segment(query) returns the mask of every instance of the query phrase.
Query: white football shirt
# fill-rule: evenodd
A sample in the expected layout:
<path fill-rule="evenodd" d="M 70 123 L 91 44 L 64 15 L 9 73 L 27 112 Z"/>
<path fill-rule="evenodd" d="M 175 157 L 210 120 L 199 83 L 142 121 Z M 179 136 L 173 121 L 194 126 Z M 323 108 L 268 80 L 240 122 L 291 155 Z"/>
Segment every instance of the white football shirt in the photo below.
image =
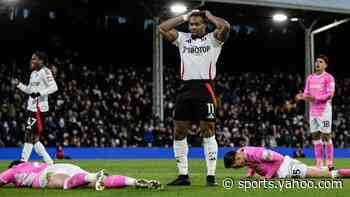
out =
<path fill-rule="evenodd" d="M 39 92 L 41 96 L 37 97 L 38 98 L 33 98 L 29 96 L 27 104 L 27 110 L 34 112 L 36 112 L 36 104 L 37 100 L 39 103 L 39 107 L 41 112 L 45 112 L 49 111 L 48 99 L 48 95 L 53 93 L 57 91 L 58 90 L 57 85 L 55 81 L 51 71 L 47 67 L 43 66 L 39 71 L 35 70 L 31 73 L 29 82 L 28 86 L 21 83 L 17 86 L 19 89 L 27 94 L 36 93 L 34 92 Z"/>
<path fill-rule="evenodd" d="M 181 80 L 211 80 L 215 78 L 216 72 L 216 65 L 218 58 L 220 54 L 223 43 L 215 38 L 213 32 L 207 34 L 200 38 L 193 39 L 191 36 L 191 33 L 178 32 L 178 38 L 172 43 L 179 48 L 181 59 Z"/>

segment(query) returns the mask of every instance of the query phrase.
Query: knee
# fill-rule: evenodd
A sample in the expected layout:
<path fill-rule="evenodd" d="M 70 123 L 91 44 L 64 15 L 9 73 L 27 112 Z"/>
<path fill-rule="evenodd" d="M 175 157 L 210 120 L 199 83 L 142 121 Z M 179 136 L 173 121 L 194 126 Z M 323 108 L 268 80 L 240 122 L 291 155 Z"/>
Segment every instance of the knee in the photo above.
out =
<path fill-rule="evenodd" d="M 326 143 L 332 143 L 332 138 L 331 134 L 323 134 L 323 141 Z"/>
<path fill-rule="evenodd" d="M 215 134 L 215 130 L 214 126 L 215 127 L 214 123 L 202 123 L 200 128 L 202 133 L 202 135 L 204 138 L 208 138 L 214 136 Z"/>
<path fill-rule="evenodd" d="M 216 133 L 212 130 L 204 130 L 202 133 L 202 134 L 204 138 L 208 138 L 214 136 L 215 134 Z"/>
<path fill-rule="evenodd" d="M 40 138 L 40 136 L 36 134 L 33 134 L 33 143 L 35 143 L 39 142 Z"/>
<path fill-rule="evenodd" d="M 25 131 L 24 141 L 27 143 L 29 143 L 34 144 L 35 142 L 35 140 L 31 130 L 28 129 L 26 130 Z"/>
<path fill-rule="evenodd" d="M 175 140 L 182 140 L 186 138 L 187 136 L 187 131 L 189 128 L 187 126 L 179 124 L 176 124 L 175 127 L 175 131 L 174 136 Z"/>
<path fill-rule="evenodd" d="M 319 132 L 314 132 L 316 133 L 312 133 L 312 139 L 315 140 L 320 140 L 321 138 L 321 133 Z"/>

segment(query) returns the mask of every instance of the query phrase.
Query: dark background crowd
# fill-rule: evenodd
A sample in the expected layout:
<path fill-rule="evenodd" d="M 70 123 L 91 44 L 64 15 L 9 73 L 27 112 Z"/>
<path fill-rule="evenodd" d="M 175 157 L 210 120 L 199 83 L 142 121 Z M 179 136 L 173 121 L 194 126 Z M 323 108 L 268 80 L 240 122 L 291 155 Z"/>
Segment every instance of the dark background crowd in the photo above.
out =
<path fill-rule="evenodd" d="M 49 96 L 50 111 L 45 120 L 46 129 L 42 137 L 43 143 L 47 146 L 54 146 L 58 145 L 74 147 L 168 147 L 172 146 L 173 136 L 173 113 L 177 89 L 179 85 L 178 69 L 173 66 L 166 66 L 164 74 L 164 107 L 165 115 L 163 123 L 158 117 L 152 117 L 152 67 L 141 68 L 132 66 L 94 65 L 79 63 L 78 53 L 74 52 L 64 59 L 54 58 L 48 67 L 54 72 L 59 91 Z M 297 92 L 303 89 L 304 76 L 294 73 L 270 72 L 272 73 L 225 73 L 217 75 L 215 88 L 220 101 L 217 113 L 216 133 L 219 146 L 262 145 L 272 147 L 310 147 L 311 140 L 307 122 L 304 117 L 304 103 L 295 103 L 294 97 Z M 27 65 L 16 65 L 8 66 L 2 65 L 0 69 L 0 146 L 10 147 L 19 146 L 23 143 L 23 133 L 26 122 L 26 100 L 28 96 L 16 89 L 11 82 L 12 78 L 19 77 L 24 83 L 28 82 L 30 72 Z M 336 78 L 336 92 L 333 102 L 333 137 L 335 146 L 341 148 L 350 146 L 349 121 L 349 103 L 348 99 L 350 78 Z M 194 124 L 188 132 L 188 139 L 191 146 L 201 146 L 201 139 L 197 125 Z"/>

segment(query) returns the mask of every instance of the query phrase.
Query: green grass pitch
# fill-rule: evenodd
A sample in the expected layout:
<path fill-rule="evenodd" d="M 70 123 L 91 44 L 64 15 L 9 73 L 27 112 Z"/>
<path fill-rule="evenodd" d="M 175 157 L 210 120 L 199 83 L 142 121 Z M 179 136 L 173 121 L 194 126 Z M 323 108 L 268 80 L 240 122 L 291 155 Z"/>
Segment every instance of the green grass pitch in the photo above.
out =
<path fill-rule="evenodd" d="M 233 177 L 236 183 L 245 176 L 245 169 L 235 170 L 230 170 L 224 169 L 222 160 L 218 160 L 217 177 L 220 185 L 214 188 L 205 186 L 205 178 L 206 172 L 205 161 L 201 160 L 189 160 L 189 166 L 192 185 L 187 187 L 169 187 L 165 186 L 163 190 L 145 190 L 132 188 L 114 189 L 107 189 L 101 192 L 98 192 L 88 188 L 77 189 L 66 191 L 58 189 L 45 189 L 15 188 L 12 186 L 7 186 L 0 188 L 0 197 L 79 197 L 93 197 L 97 196 L 110 197 L 144 197 L 158 196 L 171 197 L 219 197 L 223 196 L 238 197 L 246 196 L 263 197 L 281 196 L 286 197 L 327 197 L 342 196 L 346 197 L 350 196 L 350 180 L 344 180 L 343 189 L 283 189 L 282 191 L 269 189 L 252 189 L 245 191 L 239 188 L 238 184 L 234 185 L 233 189 L 227 190 L 222 187 L 222 180 L 226 177 Z M 95 171 L 98 169 L 105 169 L 111 174 L 120 174 L 138 178 L 159 179 L 164 185 L 168 182 L 175 178 L 177 173 L 176 164 L 174 160 L 80 160 L 78 161 L 72 160 L 64 162 L 76 164 L 89 171 Z M 335 162 L 337 168 L 344 167 L 350 167 L 350 159 L 337 159 Z M 0 161 L 0 170 L 4 170 L 10 161 Z M 302 160 L 307 163 L 312 164 L 313 160 Z"/>

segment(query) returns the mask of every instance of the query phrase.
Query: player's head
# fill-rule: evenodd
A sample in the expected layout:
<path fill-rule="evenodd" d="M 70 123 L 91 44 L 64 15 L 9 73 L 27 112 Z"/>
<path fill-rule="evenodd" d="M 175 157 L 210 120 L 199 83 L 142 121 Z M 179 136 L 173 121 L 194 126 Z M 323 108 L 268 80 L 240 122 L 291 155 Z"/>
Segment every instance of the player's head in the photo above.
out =
<path fill-rule="evenodd" d="M 11 168 L 18 165 L 22 163 L 24 163 L 24 161 L 18 160 L 14 160 L 16 161 L 12 161 L 8 167 L 9 168 Z"/>
<path fill-rule="evenodd" d="M 41 68 L 42 66 L 47 64 L 48 62 L 48 58 L 46 54 L 47 53 L 45 53 L 41 51 L 37 51 L 35 52 L 34 52 L 31 58 L 31 69 L 32 69 L 36 70 Z"/>
<path fill-rule="evenodd" d="M 318 72 L 322 72 L 327 68 L 329 61 L 328 57 L 324 55 L 319 55 L 316 57 L 315 64 L 315 71 Z"/>
<path fill-rule="evenodd" d="M 242 149 L 237 150 L 239 151 L 230 151 L 225 154 L 224 159 L 224 164 L 225 168 L 237 168 L 244 167 L 245 163 L 245 159 L 244 154 Z"/>
<path fill-rule="evenodd" d="M 207 21 L 206 16 L 204 11 L 201 11 L 197 12 L 192 12 L 189 16 L 188 24 L 189 28 L 189 31 L 195 36 L 201 36 L 205 34 L 206 32 L 207 25 Z"/>

